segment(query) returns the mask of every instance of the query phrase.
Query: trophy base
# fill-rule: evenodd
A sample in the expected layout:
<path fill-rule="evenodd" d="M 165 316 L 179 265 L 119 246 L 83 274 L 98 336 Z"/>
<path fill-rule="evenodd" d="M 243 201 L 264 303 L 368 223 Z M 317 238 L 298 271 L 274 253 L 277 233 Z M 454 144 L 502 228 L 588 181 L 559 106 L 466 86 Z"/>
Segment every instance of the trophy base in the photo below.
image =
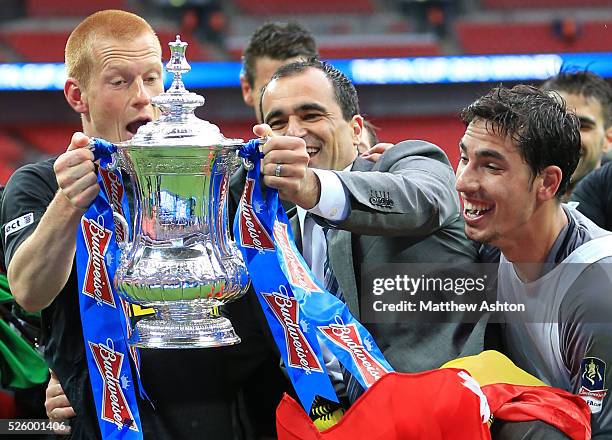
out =
<path fill-rule="evenodd" d="M 128 343 L 133 346 L 140 348 L 171 349 L 210 348 L 237 344 L 241 341 L 229 320 L 225 317 L 215 316 L 210 313 L 203 317 L 201 315 L 196 319 L 184 319 L 183 313 L 178 316 L 174 315 L 170 306 L 156 307 L 157 315 L 141 319 L 135 326 L 133 333 Z"/>

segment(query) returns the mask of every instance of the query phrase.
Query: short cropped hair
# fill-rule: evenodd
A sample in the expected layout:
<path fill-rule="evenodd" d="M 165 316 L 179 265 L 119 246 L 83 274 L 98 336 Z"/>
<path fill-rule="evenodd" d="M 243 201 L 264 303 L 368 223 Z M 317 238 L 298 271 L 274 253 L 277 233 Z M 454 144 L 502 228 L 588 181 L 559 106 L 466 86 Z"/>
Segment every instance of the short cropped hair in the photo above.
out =
<path fill-rule="evenodd" d="M 377 130 L 380 129 L 372 123 L 367 120 L 364 120 L 364 130 L 366 130 L 370 146 L 374 146 L 380 142 L 377 134 Z"/>
<path fill-rule="evenodd" d="M 306 29 L 296 22 L 281 23 L 275 22 L 268 22 L 257 29 L 252 35 L 250 40 L 243 53 L 242 59 L 244 76 L 251 87 L 254 87 L 255 77 L 255 66 L 258 58 L 267 57 L 271 59 L 283 61 L 295 57 L 301 57 L 305 59 L 318 57 L 317 46 L 313 35 Z"/>
<path fill-rule="evenodd" d="M 325 76 L 330 82 L 334 91 L 335 99 L 341 109 L 343 117 L 346 121 L 350 121 L 352 117 L 360 113 L 357 92 L 352 82 L 340 71 L 330 64 L 319 60 L 315 57 L 305 61 L 297 61 L 281 66 L 273 75 L 269 83 L 263 88 L 259 103 L 260 109 L 260 113 L 263 115 L 262 103 L 263 97 L 269 85 L 275 80 L 300 74 L 311 68 L 317 69 L 323 72 Z"/>
<path fill-rule="evenodd" d="M 581 149 L 579 120 L 575 114 L 567 109 L 564 102 L 558 94 L 544 91 L 525 85 L 518 85 L 510 89 L 502 87 L 495 88 L 461 111 L 461 118 L 466 125 L 479 118 L 485 121 L 489 131 L 502 136 L 507 136 L 514 141 L 521 155 L 530 168 L 534 179 L 546 166 L 558 166 L 562 172 L 562 179 L 556 194 L 556 198 L 561 198 L 566 191 L 572 175 L 580 158 Z"/>
<path fill-rule="evenodd" d="M 95 13 L 84 19 L 71 33 L 65 46 L 65 64 L 68 77 L 75 78 L 81 87 L 86 88 L 91 78 L 94 62 L 92 50 L 93 42 L 101 38 L 111 38 L 121 41 L 128 41 L 145 33 L 149 33 L 157 38 L 153 29 L 144 19 L 132 13 L 120 10 L 104 10 Z"/>
<path fill-rule="evenodd" d="M 542 86 L 542 90 L 560 91 L 569 94 L 581 95 L 587 98 L 594 98 L 599 102 L 602 108 L 603 121 L 606 128 L 612 126 L 612 85 L 600 76 L 590 71 L 575 71 L 563 70 L 556 75 L 545 82 Z"/>

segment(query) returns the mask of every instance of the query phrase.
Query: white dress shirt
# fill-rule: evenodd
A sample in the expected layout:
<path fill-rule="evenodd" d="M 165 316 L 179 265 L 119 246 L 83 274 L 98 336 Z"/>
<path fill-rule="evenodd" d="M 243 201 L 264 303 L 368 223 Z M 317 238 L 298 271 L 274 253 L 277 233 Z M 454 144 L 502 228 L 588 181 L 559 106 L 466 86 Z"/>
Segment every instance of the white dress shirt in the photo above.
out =
<path fill-rule="evenodd" d="M 322 227 L 310 216 L 306 217 L 306 213 L 310 212 L 332 221 L 341 221 L 347 218 L 349 213 L 348 193 L 339 178 L 333 171 L 313 169 L 320 181 L 321 192 L 320 199 L 317 205 L 307 211 L 297 205 L 297 211 L 302 237 L 302 254 L 306 262 L 317 279 L 324 284 L 324 267 L 327 256 L 327 244 L 325 234 Z M 323 342 L 321 346 L 322 354 L 329 375 L 336 391 L 340 395 L 346 394 L 340 365 L 337 359 Z M 345 170 L 350 170 L 352 163 Z"/>

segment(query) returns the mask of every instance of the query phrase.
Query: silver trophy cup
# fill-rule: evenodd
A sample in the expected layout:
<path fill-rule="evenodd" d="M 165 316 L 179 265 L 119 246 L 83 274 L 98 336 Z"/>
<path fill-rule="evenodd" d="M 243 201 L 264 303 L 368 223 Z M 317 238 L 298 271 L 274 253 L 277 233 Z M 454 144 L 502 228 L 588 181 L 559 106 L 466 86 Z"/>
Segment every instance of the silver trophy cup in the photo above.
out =
<path fill-rule="evenodd" d="M 130 344 L 145 348 L 190 348 L 224 346 L 240 342 L 229 320 L 218 314 L 217 307 L 240 297 L 246 292 L 249 282 L 246 268 L 239 251 L 228 233 L 227 197 L 230 177 L 240 163 L 236 153 L 243 140 L 224 138 L 217 126 L 196 117 L 193 111 L 204 103 L 204 98 L 185 89 L 181 77 L 191 69 L 185 58 L 186 43 L 178 39 L 170 44 L 172 57 L 165 68 L 175 77 L 168 91 L 152 99 L 154 105 L 161 110 L 162 117 L 141 127 L 132 140 L 118 145 L 118 162 L 129 174 L 134 189 L 135 203 L 134 228 L 131 241 L 120 242 L 123 252 L 114 281 L 121 295 L 131 303 L 146 307 L 153 307 L 156 313 L 142 319 L 136 324 Z M 127 226 L 125 217 L 115 210 L 115 217 L 120 229 Z"/>

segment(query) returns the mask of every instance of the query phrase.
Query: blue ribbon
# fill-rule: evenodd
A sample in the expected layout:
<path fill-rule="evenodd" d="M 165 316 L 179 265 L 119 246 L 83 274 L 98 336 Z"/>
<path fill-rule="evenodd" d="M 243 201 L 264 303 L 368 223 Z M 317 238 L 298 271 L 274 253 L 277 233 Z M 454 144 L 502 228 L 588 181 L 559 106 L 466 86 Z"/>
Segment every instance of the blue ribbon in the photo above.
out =
<path fill-rule="evenodd" d="M 245 188 L 234 224 L 235 239 L 242 253 L 259 300 L 294 387 L 306 412 L 310 412 L 314 397 L 318 395 L 332 401 L 338 401 L 324 364 L 319 342 L 324 342 L 341 364 L 355 376 L 365 390 L 383 375 L 393 370 L 380 351 L 368 331 L 353 317 L 345 304 L 325 289 L 312 273 L 296 248 L 291 229 L 285 211 L 279 202 L 277 190 L 267 188 L 264 200 L 259 182 L 261 153 L 258 147 L 259 139 L 246 144 L 238 154 L 254 164 L 248 173 Z"/>
<path fill-rule="evenodd" d="M 130 231 L 114 225 L 113 209 L 120 211 L 129 220 L 129 208 L 120 173 L 116 171 L 105 171 L 111 162 L 111 155 L 117 148 L 108 142 L 96 139 L 93 143 L 94 156 L 100 158 L 100 170 L 98 177 L 100 192 L 81 220 L 81 225 L 77 232 L 76 260 L 79 290 L 79 301 L 87 361 L 101 435 L 105 439 L 143 439 L 135 389 L 135 383 L 146 398 L 138 374 L 134 383 L 130 365 L 130 356 L 134 361 L 137 372 L 139 367 L 138 351 L 126 343 L 131 330 L 127 305 L 114 289 L 113 280 L 120 256 L 116 235 L 121 234 L 121 241 L 129 239 Z"/>

